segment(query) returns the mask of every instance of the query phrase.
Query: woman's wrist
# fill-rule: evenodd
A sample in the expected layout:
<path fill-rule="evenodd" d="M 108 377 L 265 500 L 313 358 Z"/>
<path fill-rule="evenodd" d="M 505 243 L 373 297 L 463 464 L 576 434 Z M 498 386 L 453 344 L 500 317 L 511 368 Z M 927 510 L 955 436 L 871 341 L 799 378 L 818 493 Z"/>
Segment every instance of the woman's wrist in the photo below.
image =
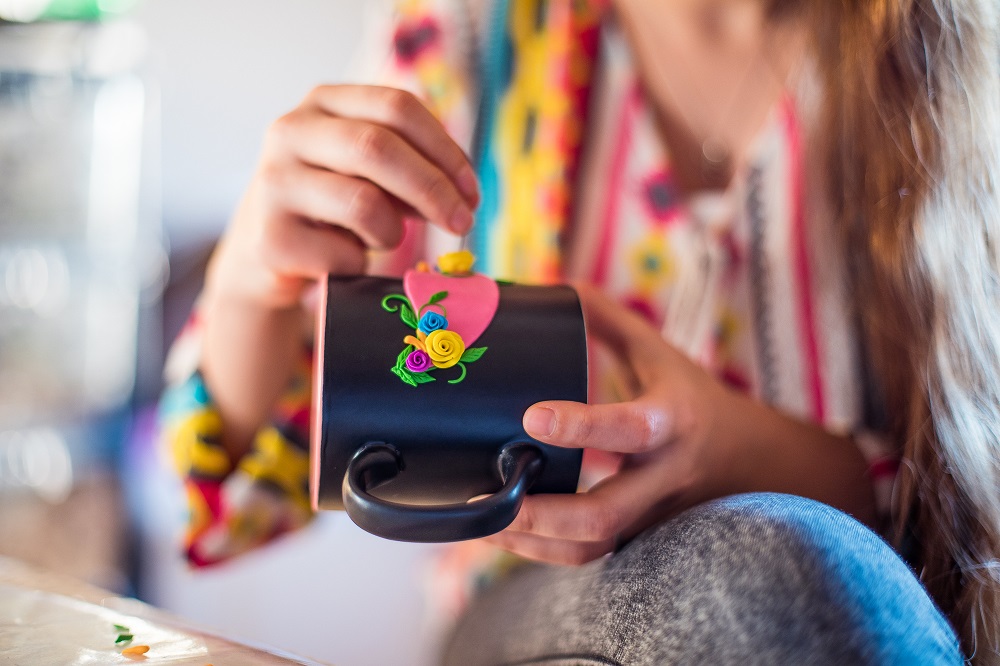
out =
<path fill-rule="evenodd" d="M 223 422 L 223 442 L 228 452 L 236 459 L 246 453 L 256 432 L 267 419 L 292 373 L 303 344 L 304 314 L 297 293 L 294 301 L 287 303 L 260 297 L 260 293 L 240 285 L 231 272 L 224 276 L 213 270 L 211 279 L 207 279 L 201 302 L 203 341 L 200 367 L 206 383 L 213 395 Z"/>
<path fill-rule="evenodd" d="M 302 294 L 309 282 L 304 278 L 279 275 L 263 266 L 261 262 L 253 260 L 252 248 L 237 246 L 245 243 L 224 236 L 207 266 L 202 301 L 206 312 L 235 307 L 279 314 L 286 311 L 299 309 Z"/>

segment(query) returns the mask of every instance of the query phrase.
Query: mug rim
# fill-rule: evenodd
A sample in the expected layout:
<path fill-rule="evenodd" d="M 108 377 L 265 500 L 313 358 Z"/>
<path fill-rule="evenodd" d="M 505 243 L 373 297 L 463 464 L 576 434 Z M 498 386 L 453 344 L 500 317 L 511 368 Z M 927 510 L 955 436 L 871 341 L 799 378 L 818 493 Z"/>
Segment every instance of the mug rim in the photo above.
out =
<path fill-rule="evenodd" d="M 326 319 L 330 274 L 325 274 L 320 281 L 316 313 L 316 335 L 314 339 L 313 370 L 313 391 L 311 403 L 312 411 L 312 431 L 310 435 L 310 465 L 309 482 L 310 503 L 314 512 L 319 512 L 319 478 L 320 472 L 322 436 L 321 430 L 322 422 L 322 405 L 324 374 L 322 370 L 324 367 Z"/>

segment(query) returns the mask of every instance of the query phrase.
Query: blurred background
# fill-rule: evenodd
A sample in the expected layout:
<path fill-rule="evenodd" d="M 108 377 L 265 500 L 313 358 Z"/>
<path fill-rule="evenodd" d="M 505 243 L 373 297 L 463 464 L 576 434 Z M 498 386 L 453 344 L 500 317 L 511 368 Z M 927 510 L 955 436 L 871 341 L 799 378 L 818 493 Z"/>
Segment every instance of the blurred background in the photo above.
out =
<path fill-rule="evenodd" d="M 179 330 L 198 291 L 207 258 L 251 174 L 265 128 L 318 84 L 354 79 L 366 67 L 358 53 L 388 0 L 212 0 L 0 0 L 0 552 L 149 602 L 187 618 L 201 628 L 336 664 L 429 664 L 435 643 L 422 589 L 434 547 L 385 542 L 360 531 L 341 514 L 322 515 L 311 528 L 231 564 L 200 572 L 189 571 L 181 559 L 178 536 L 184 516 L 181 491 L 157 451 L 155 416 L 165 350 Z"/>

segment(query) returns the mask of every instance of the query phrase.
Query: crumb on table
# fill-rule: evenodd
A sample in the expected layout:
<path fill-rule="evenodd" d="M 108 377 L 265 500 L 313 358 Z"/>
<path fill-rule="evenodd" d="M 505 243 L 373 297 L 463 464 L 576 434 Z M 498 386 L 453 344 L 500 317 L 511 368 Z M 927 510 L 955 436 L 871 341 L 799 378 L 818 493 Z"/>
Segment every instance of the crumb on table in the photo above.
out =
<path fill-rule="evenodd" d="M 131 658 L 141 658 L 145 659 L 145 654 L 150 649 L 148 645 L 136 645 L 124 649 L 121 653 L 124 656 Z"/>

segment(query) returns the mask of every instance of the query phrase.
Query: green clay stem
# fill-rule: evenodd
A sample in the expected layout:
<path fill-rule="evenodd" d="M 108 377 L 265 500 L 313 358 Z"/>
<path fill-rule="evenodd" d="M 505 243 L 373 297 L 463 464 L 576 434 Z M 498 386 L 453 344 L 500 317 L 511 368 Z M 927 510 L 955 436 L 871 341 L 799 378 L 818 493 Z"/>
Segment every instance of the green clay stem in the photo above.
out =
<path fill-rule="evenodd" d="M 464 363 L 460 362 L 456 364 L 461 368 L 461 375 L 456 379 L 447 381 L 450 384 L 456 384 L 461 382 L 465 379 L 466 375 L 466 367 Z"/>
<path fill-rule="evenodd" d="M 389 312 L 396 312 L 399 310 L 399 306 L 393 307 L 389 304 L 391 300 L 401 300 L 405 305 L 410 305 L 408 298 L 406 296 L 399 294 L 389 294 L 382 299 L 381 304 L 384 309 Z"/>
<path fill-rule="evenodd" d="M 430 302 L 423 305 L 417 312 L 417 320 L 420 320 L 424 312 L 424 310 L 432 306 L 438 306 L 441 310 L 441 315 L 447 319 L 447 311 L 444 305 L 439 302 L 434 303 L 430 303 Z"/>

